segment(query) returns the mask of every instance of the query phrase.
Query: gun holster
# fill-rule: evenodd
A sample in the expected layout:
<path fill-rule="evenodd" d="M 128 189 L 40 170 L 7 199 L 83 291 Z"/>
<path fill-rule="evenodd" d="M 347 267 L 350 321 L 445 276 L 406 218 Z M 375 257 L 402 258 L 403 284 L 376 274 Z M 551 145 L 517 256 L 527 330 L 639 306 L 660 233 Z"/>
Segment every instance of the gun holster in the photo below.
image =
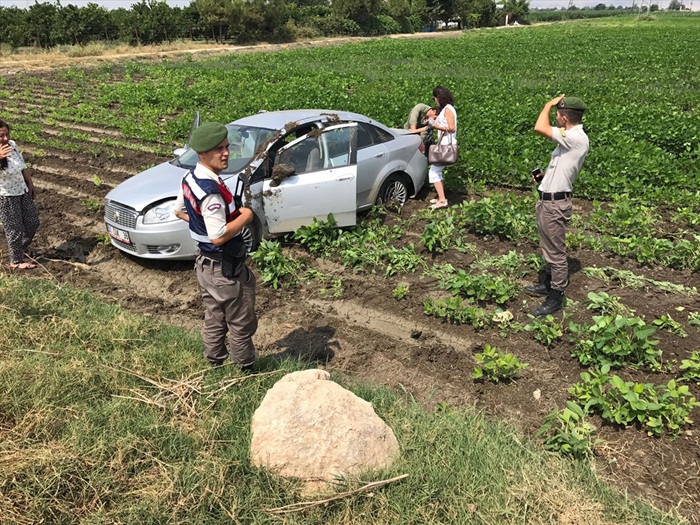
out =
<path fill-rule="evenodd" d="M 222 257 L 222 272 L 223 276 L 229 279 L 239 278 L 241 275 L 245 266 L 245 262 L 247 255 L 247 249 L 245 243 L 239 239 L 232 239 L 223 244 Z"/>

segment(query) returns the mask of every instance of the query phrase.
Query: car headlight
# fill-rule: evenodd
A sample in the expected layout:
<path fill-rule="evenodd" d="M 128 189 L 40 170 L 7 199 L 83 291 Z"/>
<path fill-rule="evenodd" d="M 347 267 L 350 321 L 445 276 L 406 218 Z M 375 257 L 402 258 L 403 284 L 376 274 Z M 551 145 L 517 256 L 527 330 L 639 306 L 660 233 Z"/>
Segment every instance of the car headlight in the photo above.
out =
<path fill-rule="evenodd" d="M 157 224 L 179 220 L 174 213 L 176 201 L 175 199 L 166 201 L 150 208 L 144 215 L 143 222 L 145 224 Z"/>

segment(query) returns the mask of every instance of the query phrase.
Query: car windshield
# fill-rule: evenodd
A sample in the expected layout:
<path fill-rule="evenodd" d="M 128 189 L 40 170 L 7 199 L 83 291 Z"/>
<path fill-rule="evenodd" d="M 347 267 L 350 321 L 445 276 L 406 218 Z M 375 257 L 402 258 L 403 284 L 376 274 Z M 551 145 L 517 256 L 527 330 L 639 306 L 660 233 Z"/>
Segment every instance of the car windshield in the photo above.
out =
<path fill-rule="evenodd" d="M 269 140 L 277 134 L 277 130 L 273 130 L 253 127 L 247 127 L 235 125 L 227 125 L 230 154 L 228 168 L 222 173 L 226 174 L 237 173 L 244 169 L 251 161 L 261 145 L 265 146 Z M 179 164 L 185 168 L 193 168 L 196 164 L 198 160 L 198 155 L 194 150 L 189 149 L 178 158 Z"/>

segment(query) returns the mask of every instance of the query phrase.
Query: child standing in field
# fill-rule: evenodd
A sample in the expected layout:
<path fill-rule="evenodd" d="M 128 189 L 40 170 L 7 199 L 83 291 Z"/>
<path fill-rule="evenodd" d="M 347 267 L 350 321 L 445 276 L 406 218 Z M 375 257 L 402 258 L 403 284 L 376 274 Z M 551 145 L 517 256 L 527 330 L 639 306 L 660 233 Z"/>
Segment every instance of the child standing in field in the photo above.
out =
<path fill-rule="evenodd" d="M 438 144 L 456 144 L 457 118 L 453 96 L 449 90 L 442 86 L 436 86 L 433 91 L 433 98 L 438 107 L 438 114 L 436 118 L 430 118 L 428 122 L 433 129 L 438 131 Z M 443 176 L 445 165 L 439 164 L 431 164 L 429 171 L 429 182 L 433 184 L 437 193 L 437 198 L 431 200 L 431 209 L 438 209 L 448 207 L 448 202 L 445 195 Z"/>

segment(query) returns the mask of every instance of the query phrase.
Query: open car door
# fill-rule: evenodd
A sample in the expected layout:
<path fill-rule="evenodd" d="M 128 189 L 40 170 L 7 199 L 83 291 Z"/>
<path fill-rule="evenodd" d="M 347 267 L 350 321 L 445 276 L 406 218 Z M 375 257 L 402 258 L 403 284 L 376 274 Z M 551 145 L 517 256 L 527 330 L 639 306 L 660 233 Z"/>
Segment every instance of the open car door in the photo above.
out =
<path fill-rule="evenodd" d="M 338 226 L 352 226 L 356 224 L 357 197 L 357 123 L 344 123 L 313 131 L 285 145 L 276 154 L 271 174 L 263 183 L 262 202 L 269 233 L 281 233 L 293 231 L 302 225 L 311 225 L 314 219 L 327 220 L 328 214 L 332 213 Z"/>
<path fill-rule="evenodd" d="M 200 126 L 201 120 L 200 112 L 198 110 L 195 115 L 191 124 L 186 143 L 183 147 L 174 150 L 174 155 L 179 158 L 182 155 L 188 150 L 192 134 L 196 129 Z"/>

